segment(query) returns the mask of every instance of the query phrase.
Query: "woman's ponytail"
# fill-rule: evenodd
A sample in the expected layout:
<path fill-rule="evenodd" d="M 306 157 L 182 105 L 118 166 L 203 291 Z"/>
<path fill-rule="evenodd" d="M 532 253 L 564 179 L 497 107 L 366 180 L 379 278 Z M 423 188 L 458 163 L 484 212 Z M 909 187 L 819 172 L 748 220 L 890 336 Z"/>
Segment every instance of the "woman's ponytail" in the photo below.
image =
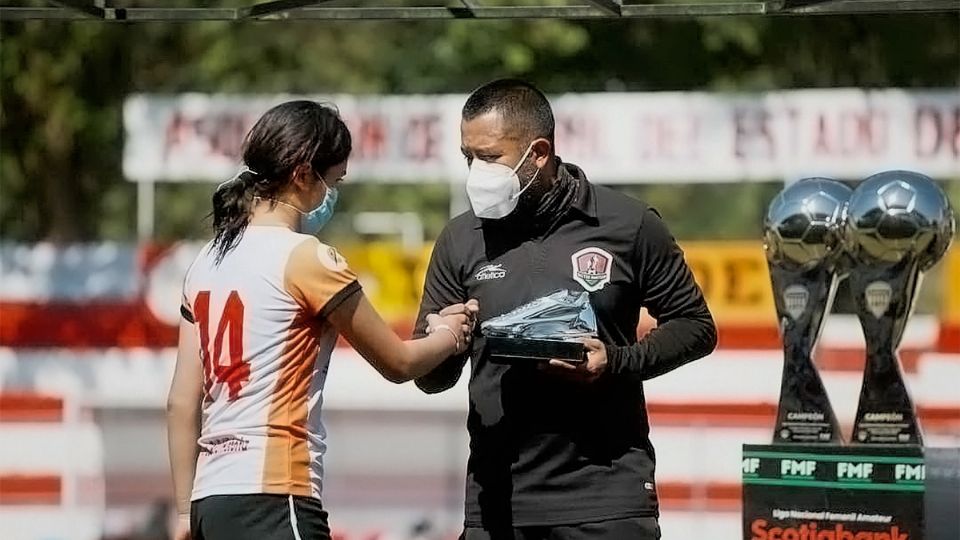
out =
<path fill-rule="evenodd" d="M 216 252 L 216 263 L 220 262 L 228 252 L 236 246 L 249 222 L 252 213 L 255 185 L 259 177 L 255 172 L 245 169 L 233 179 L 221 185 L 214 193 L 212 197 L 212 213 L 215 236 L 213 242 L 213 248 Z"/>

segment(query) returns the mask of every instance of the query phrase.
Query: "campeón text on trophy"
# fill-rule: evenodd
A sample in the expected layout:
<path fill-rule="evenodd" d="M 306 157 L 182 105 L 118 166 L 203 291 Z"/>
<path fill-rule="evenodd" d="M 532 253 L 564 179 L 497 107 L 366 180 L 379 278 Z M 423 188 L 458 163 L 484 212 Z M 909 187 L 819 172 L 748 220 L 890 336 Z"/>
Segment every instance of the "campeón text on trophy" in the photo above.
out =
<path fill-rule="evenodd" d="M 586 360 L 586 350 L 581 340 L 587 337 L 597 337 L 597 326 L 595 313 L 590 305 L 588 293 L 560 290 L 521 306 L 507 313 L 481 323 L 481 332 L 486 338 L 486 346 L 490 355 L 509 358 L 548 359 L 561 359 L 576 362 Z"/>
<path fill-rule="evenodd" d="M 922 434 L 914 406 L 905 385 L 897 352 L 921 282 L 922 275 L 943 257 L 952 239 L 955 229 L 953 213 L 946 195 L 929 177 L 909 171 L 885 171 L 865 179 L 850 196 L 845 231 L 845 245 L 851 259 L 849 282 L 865 337 L 866 361 L 858 408 L 855 418 L 852 442 L 871 444 L 899 444 L 922 445 Z"/>
<path fill-rule="evenodd" d="M 827 315 L 832 305 L 839 278 L 838 268 L 843 252 L 843 213 L 852 189 L 837 181 L 824 178 L 808 178 L 797 182 L 784 189 L 770 204 L 764 223 L 764 248 L 768 262 L 785 355 L 774 440 L 783 443 L 842 443 L 839 425 L 820 376 L 812 360 L 812 354 Z"/>

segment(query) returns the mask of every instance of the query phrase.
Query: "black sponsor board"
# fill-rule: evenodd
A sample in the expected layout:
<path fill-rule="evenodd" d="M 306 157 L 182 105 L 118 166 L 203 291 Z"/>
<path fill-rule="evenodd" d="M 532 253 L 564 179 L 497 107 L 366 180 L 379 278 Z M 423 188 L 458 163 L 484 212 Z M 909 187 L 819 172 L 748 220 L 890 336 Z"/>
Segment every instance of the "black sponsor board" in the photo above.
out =
<path fill-rule="evenodd" d="M 960 448 L 928 448 L 924 449 L 926 479 L 925 488 L 925 540 L 960 540 Z"/>
<path fill-rule="evenodd" d="M 744 445 L 742 464 L 743 494 L 743 538 L 747 540 L 919 540 L 923 538 L 924 518 L 925 471 L 923 448 L 916 446 L 891 446 L 851 447 L 791 444 L 787 445 Z"/>

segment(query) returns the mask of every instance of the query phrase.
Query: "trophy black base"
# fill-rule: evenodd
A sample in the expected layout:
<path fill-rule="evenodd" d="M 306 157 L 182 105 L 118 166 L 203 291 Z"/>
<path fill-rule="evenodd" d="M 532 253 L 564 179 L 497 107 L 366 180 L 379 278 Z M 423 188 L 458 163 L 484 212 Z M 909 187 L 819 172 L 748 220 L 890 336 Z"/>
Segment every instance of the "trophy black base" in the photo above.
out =
<path fill-rule="evenodd" d="M 772 442 L 776 444 L 843 444 L 839 425 L 821 378 L 814 365 L 809 359 L 803 360 L 795 359 L 785 363 L 784 367 L 774 435 Z"/>
<path fill-rule="evenodd" d="M 744 539 L 769 538 L 772 533 L 781 538 L 828 538 L 832 539 L 879 538 L 922 540 L 956 540 L 960 533 L 960 448 L 926 448 L 918 446 L 832 446 L 791 444 L 787 445 L 744 445 L 742 461 L 743 500 L 742 529 Z"/>
<path fill-rule="evenodd" d="M 492 356 L 514 359 L 523 359 L 539 361 L 545 361 L 551 359 L 559 359 L 571 362 L 581 362 L 586 361 L 586 348 L 582 343 L 556 340 L 504 338 L 500 337 L 486 337 L 486 344 L 487 351 Z"/>
<path fill-rule="evenodd" d="M 878 409 L 884 412 L 876 412 L 866 411 L 858 414 L 855 420 L 851 444 L 876 445 L 922 445 L 923 439 L 918 420 L 914 411 L 907 409 L 891 411 L 889 407 L 888 409 Z"/>
<path fill-rule="evenodd" d="M 871 360 L 868 358 L 868 370 L 865 372 L 850 444 L 905 444 L 923 446 L 923 438 L 915 407 L 907 389 L 895 357 L 891 357 L 883 360 L 888 369 L 878 371 L 869 369 Z"/>

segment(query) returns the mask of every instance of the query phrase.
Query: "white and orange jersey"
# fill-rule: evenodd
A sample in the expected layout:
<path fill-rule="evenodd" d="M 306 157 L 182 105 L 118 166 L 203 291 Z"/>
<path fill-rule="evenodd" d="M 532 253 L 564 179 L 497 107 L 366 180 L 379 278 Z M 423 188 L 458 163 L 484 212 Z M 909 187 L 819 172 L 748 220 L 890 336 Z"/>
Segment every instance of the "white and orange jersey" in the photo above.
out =
<path fill-rule="evenodd" d="M 325 316 L 360 288 L 355 275 L 335 249 L 320 243 L 316 238 L 273 226 L 248 226 L 238 244 L 217 264 L 209 243 L 187 272 L 184 287 L 184 316 L 193 321 L 199 338 L 204 384 L 200 448 L 192 499 L 225 494 L 270 493 L 321 497 L 326 434 L 320 416 L 324 383 L 337 334 Z"/>

